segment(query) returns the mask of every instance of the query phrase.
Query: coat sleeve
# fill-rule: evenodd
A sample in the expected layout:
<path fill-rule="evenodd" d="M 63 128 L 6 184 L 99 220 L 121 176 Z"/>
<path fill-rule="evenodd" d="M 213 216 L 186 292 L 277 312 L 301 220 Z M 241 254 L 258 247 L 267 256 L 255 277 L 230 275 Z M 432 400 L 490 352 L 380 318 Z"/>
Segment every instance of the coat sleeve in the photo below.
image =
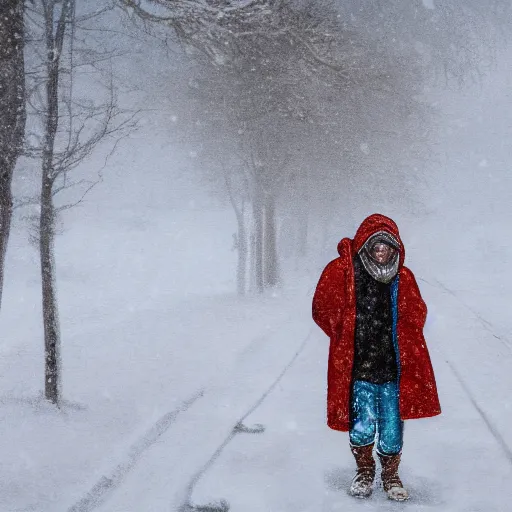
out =
<path fill-rule="evenodd" d="M 427 307 L 422 297 L 414 275 L 408 268 L 404 268 L 404 276 L 407 282 L 407 295 L 404 297 L 403 320 L 409 327 L 422 331 L 425 324 L 427 313 Z"/>
<path fill-rule="evenodd" d="M 345 302 L 345 269 L 340 257 L 329 263 L 322 273 L 313 298 L 312 315 L 314 320 L 327 336 L 334 337 L 340 332 L 341 323 Z"/>

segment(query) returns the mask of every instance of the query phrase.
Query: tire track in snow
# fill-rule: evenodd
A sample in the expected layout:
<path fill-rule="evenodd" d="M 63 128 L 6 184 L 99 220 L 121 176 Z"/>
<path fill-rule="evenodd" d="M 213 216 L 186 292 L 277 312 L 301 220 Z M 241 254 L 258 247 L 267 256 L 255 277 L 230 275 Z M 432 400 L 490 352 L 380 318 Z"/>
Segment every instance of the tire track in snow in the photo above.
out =
<path fill-rule="evenodd" d="M 127 474 L 130 472 L 143 455 L 171 426 L 180 414 L 186 411 L 200 398 L 204 396 L 204 390 L 200 390 L 188 399 L 181 403 L 179 407 L 167 413 L 161 417 L 136 441 L 129 448 L 125 459 L 112 469 L 108 475 L 103 475 L 81 499 L 72 506 L 68 508 L 68 512 L 89 512 L 101 505 L 108 499 L 109 495 L 115 491 L 122 483 Z"/>
<path fill-rule="evenodd" d="M 104 504 L 108 499 L 122 484 L 124 479 L 135 466 L 143 455 L 161 436 L 165 434 L 180 414 L 186 412 L 197 400 L 206 394 L 208 382 L 190 398 L 186 400 L 176 409 L 164 415 L 158 420 L 153 425 L 147 432 L 131 445 L 124 460 L 112 469 L 109 475 L 102 476 L 81 499 L 68 508 L 66 512 L 90 512 Z M 292 317 L 290 314 L 285 320 L 280 322 L 270 330 L 251 340 L 238 355 L 237 361 L 246 357 L 251 351 L 254 346 L 259 346 L 285 325 L 289 323 Z"/>
<path fill-rule="evenodd" d="M 493 425 L 491 421 L 487 415 L 478 404 L 471 391 L 464 380 L 451 362 L 447 360 L 448 365 L 466 394 L 469 400 L 480 416 L 486 425 L 488 429 L 506 456 L 510 464 L 512 465 L 512 452 L 507 444 L 497 429 Z"/>
<path fill-rule="evenodd" d="M 481 418 L 495 440 L 500 447 L 510 464 L 512 465 L 512 451 L 505 440 L 497 429 L 493 425 L 488 416 L 478 403 L 472 391 L 454 365 L 450 360 L 446 359 L 445 361 L 456 378 L 470 402 Z M 445 286 L 443 283 L 436 279 L 434 284 L 423 278 L 419 279 L 430 286 L 438 289 L 454 298 L 474 315 L 484 329 L 494 337 L 500 341 L 510 350 L 512 350 L 512 346 L 507 338 L 503 336 L 499 336 L 494 333 L 492 323 L 486 320 L 479 312 L 475 310 L 461 299 L 457 295 L 454 291 Z"/>
<path fill-rule="evenodd" d="M 238 420 L 232 428 L 229 434 L 219 446 L 207 461 L 192 477 L 186 489 L 184 498 L 180 507 L 178 508 L 179 512 L 208 511 L 225 511 L 229 509 L 228 504 L 222 500 L 218 506 L 196 506 L 192 504 L 192 495 L 197 485 L 202 478 L 207 473 L 222 454 L 224 450 L 239 433 L 244 432 L 241 428 L 248 417 L 258 409 L 258 408 L 274 390 L 297 359 L 304 349 L 314 332 L 312 328 L 292 357 L 277 377 L 272 383 L 258 399 Z"/>
<path fill-rule="evenodd" d="M 502 342 L 502 343 L 508 350 L 512 351 L 512 343 L 506 336 L 498 335 L 494 332 L 495 326 L 481 315 L 478 311 L 473 308 L 457 295 L 456 292 L 449 288 L 437 279 L 434 279 L 436 285 L 423 278 L 419 278 L 420 281 L 424 282 L 430 286 L 439 289 L 445 293 L 450 295 L 458 301 L 462 305 L 472 313 L 486 331 L 490 333 L 494 338 Z"/>

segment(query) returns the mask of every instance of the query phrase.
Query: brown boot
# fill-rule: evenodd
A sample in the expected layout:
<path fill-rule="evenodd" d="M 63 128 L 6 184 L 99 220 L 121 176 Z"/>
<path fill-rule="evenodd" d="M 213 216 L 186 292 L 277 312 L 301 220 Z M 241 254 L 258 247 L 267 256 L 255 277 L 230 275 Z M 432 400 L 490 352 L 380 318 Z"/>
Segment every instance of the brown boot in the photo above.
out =
<path fill-rule="evenodd" d="M 349 493 L 351 495 L 358 498 L 366 498 L 371 495 L 375 476 L 376 466 L 373 456 L 373 444 L 365 446 L 359 447 L 351 445 L 351 450 L 355 458 L 357 466 L 357 471 L 352 481 Z"/>
<path fill-rule="evenodd" d="M 391 455 L 383 455 L 379 453 L 378 455 L 380 460 L 382 469 L 381 476 L 383 487 L 389 499 L 396 501 L 404 501 L 410 498 L 407 491 L 403 486 L 398 474 L 398 469 L 401 458 L 401 454 Z"/>

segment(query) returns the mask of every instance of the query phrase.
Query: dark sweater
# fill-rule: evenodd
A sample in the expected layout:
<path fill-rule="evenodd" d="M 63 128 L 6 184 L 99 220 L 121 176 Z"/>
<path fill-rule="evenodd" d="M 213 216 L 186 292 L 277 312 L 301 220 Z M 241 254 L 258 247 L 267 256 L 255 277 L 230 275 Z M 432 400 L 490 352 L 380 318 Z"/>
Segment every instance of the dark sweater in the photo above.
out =
<path fill-rule="evenodd" d="M 353 259 L 354 266 L 356 301 L 356 325 L 355 332 L 353 380 L 362 380 L 377 384 L 393 381 L 397 379 L 397 365 L 395 351 L 393 344 L 392 331 L 391 283 L 386 284 L 376 280 L 367 272 L 362 263 L 360 258 L 358 254 Z"/>

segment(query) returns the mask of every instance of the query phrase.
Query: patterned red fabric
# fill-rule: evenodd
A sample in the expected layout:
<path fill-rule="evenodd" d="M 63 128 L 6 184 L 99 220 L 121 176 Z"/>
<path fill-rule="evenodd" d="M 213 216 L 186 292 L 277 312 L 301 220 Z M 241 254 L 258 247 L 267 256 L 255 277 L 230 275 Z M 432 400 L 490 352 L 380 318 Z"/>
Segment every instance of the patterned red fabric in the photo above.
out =
<path fill-rule="evenodd" d="M 402 420 L 435 416 L 441 412 L 433 369 L 423 333 L 427 310 L 412 272 L 404 266 L 405 251 L 396 225 L 390 218 L 375 213 L 363 221 L 353 240 L 345 237 L 338 245 L 339 257 L 329 263 L 322 273 L 313 298 L 313 319 L 330 338 L 328 370 L 327 422 L 329 427 L 335 430 L 349 431 L 349 405 L 354 353 L 354 338 L 356 315 L 355 285 L 352 258 L 362 247 L 368 238 L 379 231 L 385 231 L 393 235 L 400 243 L 397 334 L 400 357 L 400 412 Z"/>

